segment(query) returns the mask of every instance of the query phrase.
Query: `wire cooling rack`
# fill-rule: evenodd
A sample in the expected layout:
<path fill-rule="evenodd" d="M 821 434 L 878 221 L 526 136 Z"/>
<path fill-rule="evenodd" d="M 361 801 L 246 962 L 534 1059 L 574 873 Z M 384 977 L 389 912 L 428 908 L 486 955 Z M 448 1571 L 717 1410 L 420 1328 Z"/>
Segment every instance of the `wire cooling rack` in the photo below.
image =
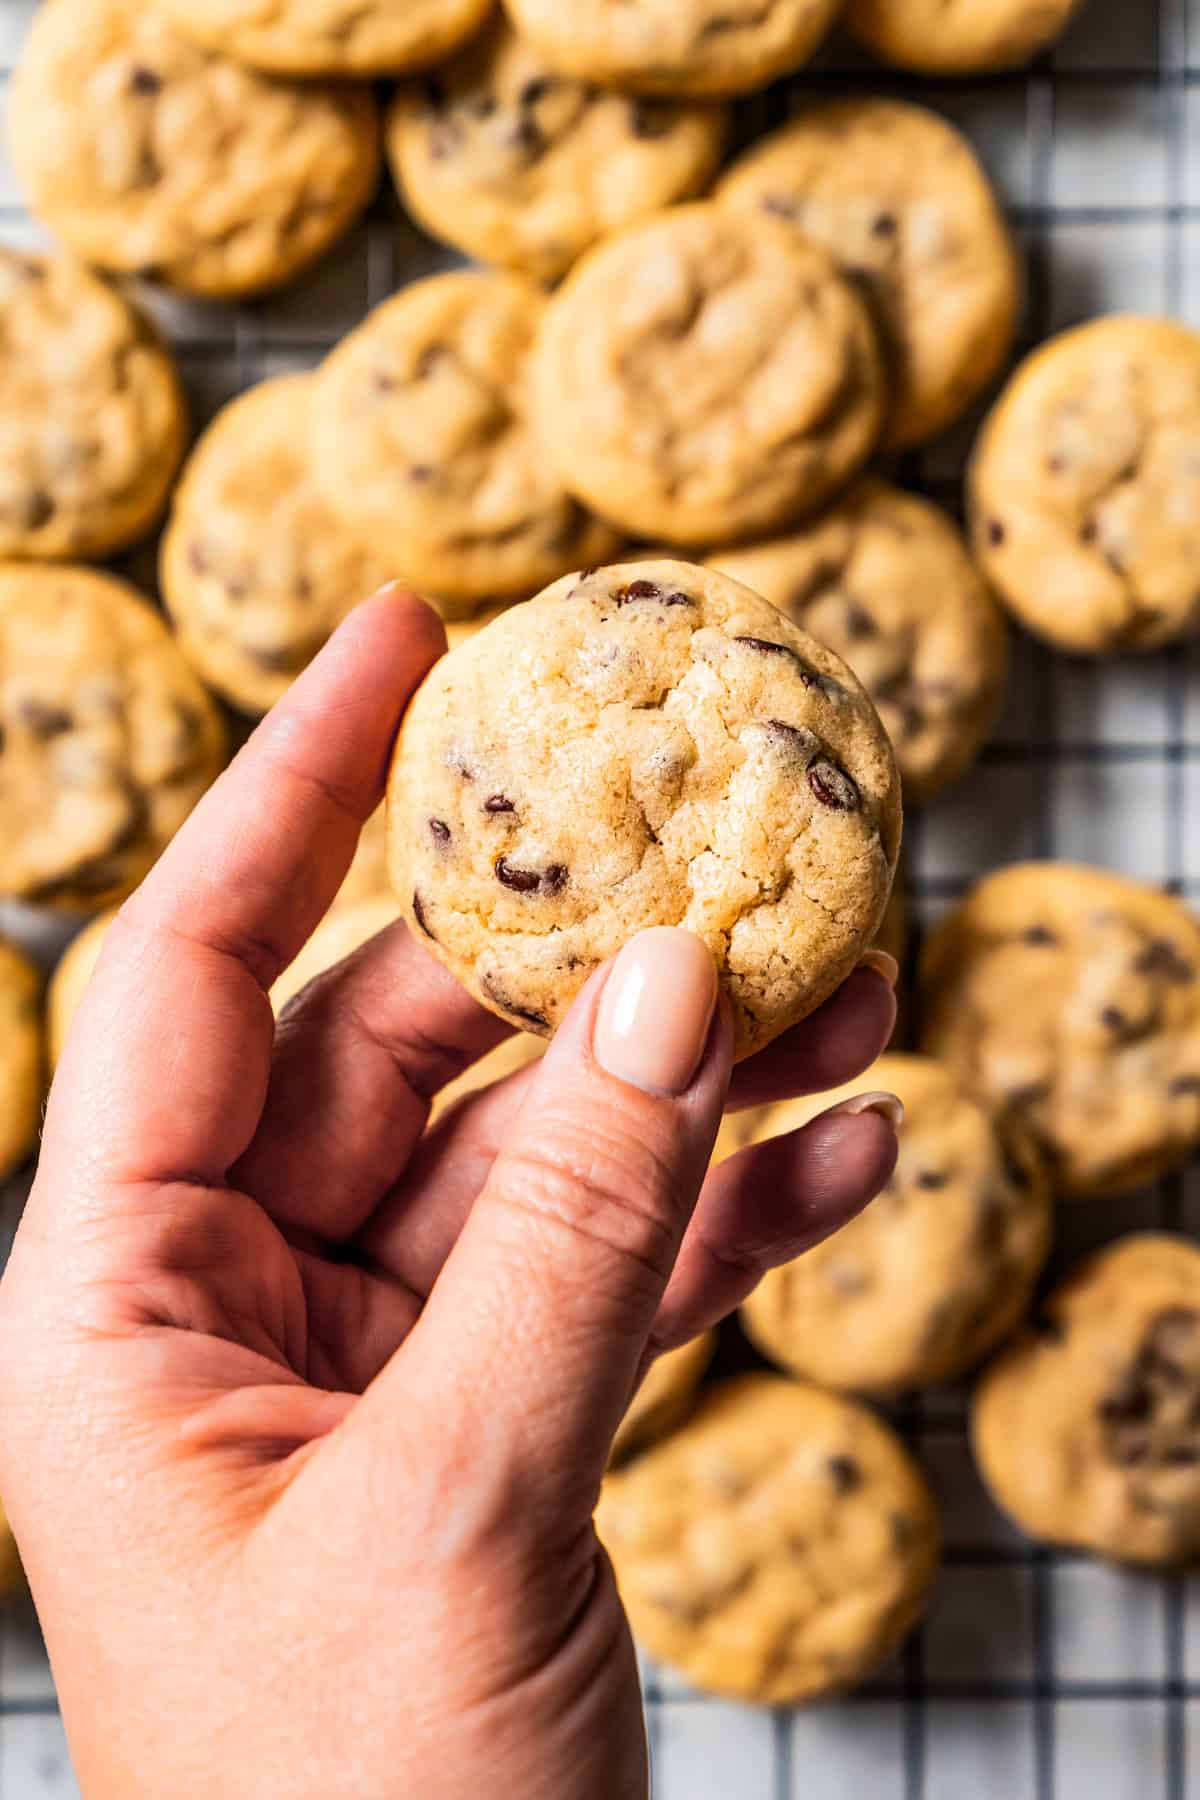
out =
<path fill-rule="evenodd" d="M 666 1671 L 643 1670 L 658 1800 L 1119 1800 L 1200 1800 L 1200 1582 L 1136 1576 L 1028 1546 L 992 1509 L 971 1468 L 959 1389 L 918 1396 L 897 1417 L 937 1485 L 946 1513 L 947 1554 L 929 1620 L 898 1660 L 856 1697 L 800 1713 L 751 1711 L 697 1696 Z M 801 80 L 746 105 L 748 132 L 779 121 L 805 92 L 903 91 L 941 109 L 972 136 L 1008 204 L 1028 255 L 1027 344 L 1099 311 L 1172 312 L 1200 325 L 1200 0 L 1093 0 L 1055 53 L 1020 75 L 943 86 L 895 79 L 837 42 Z M 1007 715 L 971 778 L 907 829 L 915 914 L 926 924 L 983 869 L 1024 855 L 1063 856 L 1107 864 L 1200 898 L 1200 646 L 1101 668 L 1050 655 L 1021 641 Z M 319 271 L 281 297 L 235 308 L 147 296 L 177 347 L 199 421 L 254 379 L 311 365 L 394 286 L 453 261 L 420 237 L 385 196 L 364 228 Z M 55 1800 L 77 1792 L 33 1611 L 25 1602 L 0 1623 L 0 1800 Z M 1200 1234 L 1200 1169 L 1117 1203 L 1080 1206 L 1062 1216 L 1058 1262 L 1128 1229 L 1158 1225 Z M 899 477 L 956 506 L 973 421 L 929 453 L 905 460 Z M 34 7 L 31 0 L 0 0 L 0 70 L 12 68 Z M 9 171 L 0 158 L 0 238 L 37 241 Z M 129 571 L 152 588 L 152 559 L 143 555 Z M 16 1184 L 4 1212 L 11 1229 L 24 1190 Z M 726 1363 L 746 1354 L 734 1337 L 722 1350 Z M 0 923 L 33 929 L 10 911 Z"/>

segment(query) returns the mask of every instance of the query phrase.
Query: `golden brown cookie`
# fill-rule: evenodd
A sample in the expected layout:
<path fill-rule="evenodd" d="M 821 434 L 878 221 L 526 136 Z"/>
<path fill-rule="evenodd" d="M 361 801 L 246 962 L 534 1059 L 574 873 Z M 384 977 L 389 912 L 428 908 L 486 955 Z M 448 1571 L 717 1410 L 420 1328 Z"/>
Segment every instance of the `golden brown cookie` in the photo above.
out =
<path fill-rule="evenodd" d="M 117 291 L 72 260 L 0 248 L 0 558 L 100 557 L 132 542 L 149 530 L 160 512 L 184 450 L 188 411 L 173 361 L 152 327 Z"/>
<path fill-rule="evenodd" d="M 859 482 L 829 513 L 790 535 L 715 553 L 707 561 L 761 594 L 849 662 L 873 700 L 895 748 L 908 804 L 926 803 L 969 768 L 995 722 L 1004 697 L 1009 658 L 1006 625 L 950 518 L 937 505 L 871 478 Z"/>
<path fill-rule="evenodd" d="M 225 759 L 225 732 L 216 708 L 185 662 L 159 614 L 127 583 L 79 566 L 0 565 L 0 895 L 90 911 L 123 896 L 137 885 L 215 776 Z"/>
<path fill-rule="evenodd" d="M 956 1073 L 924 1057 L 889 1054 L 842 1088 L 737 1115 L 733 1123 L 743 1145 L 799 1128 L 843 1099 L 880 1090 L 897 1094 L 905 1106 L 896 1171 L 878 1198 L 848 1225 L 800 1258 L 768 1274 L 740 1311 L 746 1331 L 764 1354 L 796 1375 L 829 1387 L 883 1396 L 956 1379 L 1002 1339 L 1023 1315 L 1050 1247 L 1051 1195 L 1047 1172 L 1031 1141 L 1009 1122 L 998 1126 Z"/>
<path fill-rule="evenodd" d="M 390 579 L 395 568 L 331 512 L 313 477 L 309 455 L 313 377 L 292 375 L 264 381 L 226 406 L 203 435 L 187 463 L 162 546 L 160 570 L 163 595 L 185 655 L 209 685 L 244 712 L 263 714 L 279 699 L 349 611 Z"/>
<path fill-rule="evenodd" d="M 1200 333 L 1174 320 L 1111 316 L 1065 333 L 1037 351 L 1018 368 L 982 429 L 968 475 L 974 548 L 991 583 L 1023 624 L 1054 645 L 1080 654 L 1152 649 L 1200 629 L 1200 588 L 1195 559 L 1195 520 L 1200 514 Z"/>
<path fill-rule="evenodd" d="M 721 96 L 747 92 L 801 66 L 811 56 L 832 22 L 839 0 L 504 0 L 515 24 L 542 51 L 550 65 L 569 75 L 640 93 Z"/>
<path fill-rule="evenodd" d="M 386 863 L 386 824 L 384 807 L 380 806 L 369 818 L 361 833 L 354 857 L 334 904 L 349 904 L 355 901 L 391 893 Z"/>
<path fill-rule="evenodd" d="M 400 89 L 387 120 L 387 145 L 398 188 L 410 212 L 433 235 L 484 261 L 512 267 L 546 283 L 557 279 L 591 244 L 634 221 L 703 191 L 718 167 L 727 131 L 727 117 L 720 107 L 630 97 L 552 71 L 535 47 L 498 18 L 490 30 L 426 79 Z"/>
<path fill-rule="evenodd" d="M 1200 924 L 1187 906 L 1157 888 L 1094 868 L 1068 863 L 1029 863 L 1009 867 L 985 877 L 932 935 L 921 958 L 920 1048 L 957 1069 L 997 1113 L 1026 1126 L 1049 1159 L 1056 1188 L 1067 1197 L 1122 1194 L 1180 1164 L 1200 1143 Z"/>
<path fill-rule="evenodd" d="M 1083 0 L 847 0 L 844 23 L 861 43 L 884 61 L 918 72 L 936 75 L 962 75 L 1010 68 L 1029 60 L 1064 32 Z"/>
<path fill-rule="evenodd" d="M 866 459 L 880 432 L 885 395 L 881 353 L 865 304 L 823 251 L 774 219 L 708 203 L 671 210 L 610 240 L 584 257 L 552 300 L 542 329 L 534 371 L 538 428 L 563 480 L 580 498 L 636 536 L 681 544 L 712 544 L 771 530 L 821 505 Z"/>
<path fill-rule="evenodd" d="M 991 381 L 1012 347 L 1021 288 L 1016 250 L 1000 205 L 969 141 L 936 113 L 898 100 L 866 96 L 817 106 L 751 148 L 724 178 L 717 196 L 723 204 L 781 219 L 800 234 L 825 246 L 843 272 L 861 283 L 872 304 L 889 360 L 893 394 L 884 442 L 892 449 L 917 444 L 948 426 Z"/>
<path fill-rule="evenodd" d="M 712 1389 L 684 1428 L 606 1478 L 595 1520 L 612 1562 L 634 1633 L 647 1651 L 704 1689 L 761 1704 L 787 1705 L 850 1689 L 863 1681 L 895 1650 L 921 1613 L 938 1560 L 940 1530 L 935 1505 L 922 1476 L 895 1434 L 865 1407 L 812 1386 L 753 1374 Z"/>
<path fill-rule="evenodd" d="M 1183 1238 L 1146 1234 L 1125 1239 L 1080 1263 L 1046 1301 L 1037 1320 L 985 1373 L 974 1399 L 972 1434 L 976 1458 L 994 1498 L 1024 1532 L 1038 1539 L 1080 1547 L 1119 1561 L 1164 1566 L 1194 1563 L 1200 1556 L 1200 1248 Z"/>
<path fill-rule="evenodd" d="M 575 567 L 600 560 L 614 550 L 619 540 L 572 499 L 535 439 L 530 422 L 529 367 L 532 343 L 545 303 L 539 291 L 514 275 L 466 271 L 416 282 L 375 310 L 332 354 L 318 374 L 312 439 L 316 475 L 328 502 L 351 530 L 369 539 L 409 582 L 469 612 L 488 600 L 524 596 Z"/>
<path fill-rule="evenodd" d="M 319 257 L 349 226 L 375 190 L 379 164 L 379 121 L 368 88 L 275 82 L 180 35 L 161 10 L 137 0 L 43 0 L 9 91 L 9 132 L 12 160 L 33 209 L 82 259 L 112 270 L 139 273 L 201 295 L 230 295 L 278 286 Z"/>
<path fill-rule="evenodd" d="M 153 0 L 153 5 L 172 19 L 180 31 L 199 43 L 268 72 L 297 76 L 368 76 L 400 73 L 432 63 L 451 52 L 483 23 L 495 0 Z"/>
<path fill-rule="evenodd" d="M 540 1035 L 549 1035 L 596 966 L 645 926 L 684 925 L 710 946 L 732 1006 L 738 1055 L 746 1055 L 813 1010 L 847 975 L 880 924 L 891 886 L 900 830 L 898 782 L 890 747 L 868 699 L 845 666 L 756 595 L 715 573 L 680 563 L 650 561 L 574 576 L 501 617 L 434 666 L 411 705 L 401 729 L 389 784 L 389 868 L 413 928 L 483 1004 Z"/>
<path fill-rule="evenodd" d="M 673 1350 L 661 1355 L 652 1363 L 627 1410 L 613 1443 L 612 1461 L 620 1462 L 667 1434 L 687 1416 L 702 1378 L 711 1361 L 716 1348 L 716 1334 L 710 1331 Z"/>
<path fill-rule="evenodd" d="M 0 1184 L 23 1163 L 34 1144 L 39 1129 L 44 1083 L 41 978 L 33 963 L 15 946 L 0 938 Z M 2 1578 L 3 1549 L 0 1543 L 0 1589 L 5 1585 Z"/>

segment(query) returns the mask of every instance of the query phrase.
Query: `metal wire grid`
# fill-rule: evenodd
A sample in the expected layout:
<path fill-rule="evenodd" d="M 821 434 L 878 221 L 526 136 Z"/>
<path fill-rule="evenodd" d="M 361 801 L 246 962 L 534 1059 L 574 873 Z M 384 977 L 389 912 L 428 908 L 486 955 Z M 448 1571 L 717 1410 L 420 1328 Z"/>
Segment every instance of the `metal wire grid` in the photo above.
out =
<path fill-rule="evenodd" d="M 861 1694 L 817 1713 L 765 1715 L 722 1706 L 689 1691 L 667 1672 L 645 1668 L 645 1694 L 660 1800 L 706 1800 L 740 1790 L 754 1800 L 843 1800 L 863 1789 L 875 1800 L 1185 1800 L 1200 1796 L 1200 1678 L 1200 1592 L 1195 1583 L 1107 1575 L 1083 1559 L 1027 1546 L 989 1514 L 968 1466 L 961 1392 L 915 1396 L 895 1416 L 944 1488 L 949 1532 L 942 1600 L 899 1659 Z M 1189 99 L 1200 76 L 1189 64 L 1188 17 L 1198 0 L 1093 0 L 1081 26 L 1099 47 L 1089 63 L 1055 54 L 1022 75 L 942 87 L 897 78 L 838 46 L 811 72 L 742 109 L 748 135 L 780 121 L 803 95 L 867 86 L 942 106 L 966 130 L 995 103 L 1022 121 L 1008 148 L 1024 162 L 1025 180 L 1009 211 L 1028 251 L 1027 343 L 1093 308 L 1064 304 L 1056 291 L 1056 252 L 1071 232 L 1113 245 L 1157 234 L 1145 257 L 1146 309 L 1199 314 L 1190 261 L 1193 229 L 1200 237 L 1200 182 L 1190 178 Z M 1095 859 L 1151 876 L 1200 901 L 1200 847 L 1187 833 L 1200 759 L 1200 654 L 1173 652 L 1124 668 L 1084 671 L 1023 642 L 1009 715 L 964 789 L 930 814 L 910 821 L 908 835 L 914 912 L 932 918 L 985 866 L 1010 854 L 1080 854 L 1079 812 L 1101 808 L 1084 835 Z M 201 420 L 233 393 L 268 374 L 311 365 L 364 313 L 404 281 L 453 262 L 410 229 L 385 194 L 360 233 L 330 264 L 284 298 L 235 307 L 184 304 L 149 295 L 175 343 Z M 0 1800 L 69 1795 L 75 1790 L 56 1722 L 57 1706 L 30 1610 L 11 1615 L 0 1634 Z M 1065 198 L 1054 178 L 1061 109 L 1082 99 L 1138 106 L 1164 176 L 1156 199 Z M 1200 1230 L 1200 1180 L 1187 1175 L 1120 1204 L 1066 1215 L 1059 1261 L 1118 1231 L 1148 1225 Z M 904 460 L 899 477 L 957 508 L 964 432 L 946 448 Z M 0 61 L 10 67 L 33 6 L 30 0 L 0 0 Z M 0 238 L 27 242 L 31 224 L 0 164 Z M 152 587 L 152 559 L 132 557 L 129 571 Z M 1139 820 L 1150 814 L 1155 846 L 1142 851 Z M 726 1365 L 747 1355 L 735 1338 L 722 1352 Z M 1112 1753 L 1127 1738 L 1133 1757 Z M 957 1618 L 947 1627 L 947 1591 Z"/>

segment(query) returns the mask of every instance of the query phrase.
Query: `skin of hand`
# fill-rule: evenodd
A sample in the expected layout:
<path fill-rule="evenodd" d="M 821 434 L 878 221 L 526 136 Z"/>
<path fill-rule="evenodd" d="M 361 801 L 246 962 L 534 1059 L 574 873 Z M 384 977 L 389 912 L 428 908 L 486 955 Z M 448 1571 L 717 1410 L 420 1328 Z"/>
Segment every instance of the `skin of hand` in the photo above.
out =
<path fill-rule="evenodd" d="M 528 1800 L 644 1800 L 649 1782 L 633 1645 L 591 1516 L 613 1434 L 647 1361 L 726 1314 L 766 1271 L 846 1221 L 888 1177 L 896 1153 L 888 1106 L 826 1117 L 704 1174 L 730 1082 L 730 1031 L 706 951 L 683 931 L 636 938 L 584 991 L 541 1064 L 464 1103 L 425 1134 L 430 1097 L 506 1034 L 398 924 L 304 990 L 276 1027 L 266 993 L 331 902 L 382 788 L 392 739 L 408 697 L 445 645 L 439 621 L 415 598 L 388 589 L 355 612 L 214 787 L 115 923 L 71 1034 L 49 1103 L 39 1173 L 0 1292 L 0 1480 L 48 1641 L 81 1789 L 90 1800 L 361 1800 L 476 1800 L 481 1790 Z M 816 1016 L 733 1073 L 730 1106 L 845 1082 L 883 1049 L 895 1009 L 887 980 L 863 966 Z"/>

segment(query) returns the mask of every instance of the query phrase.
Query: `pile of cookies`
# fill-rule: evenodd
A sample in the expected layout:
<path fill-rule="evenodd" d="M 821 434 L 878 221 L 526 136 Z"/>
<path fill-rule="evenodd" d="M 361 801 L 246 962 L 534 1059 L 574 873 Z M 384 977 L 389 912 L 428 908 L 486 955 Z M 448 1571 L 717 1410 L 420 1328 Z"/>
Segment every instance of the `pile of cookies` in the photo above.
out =
<path fill-rule="evenodd" d="M 266 712 L 361 597 L 397 577 L 433 598 L 456 652 L 423 689 L 402 733 L 389 852 L 377 818 L 331 914 L 275 991 L 277 1005 L 402 911 L 480 999 L 523 1030 L 449 1093 L 442 1108 L 536 1056 L 590 969 L 642 923 L 685 923 L 714 948 L 745 1055 L 820 1004 L 878 933 L 903 953 L 898 808 L 927 806 L 971 767 L 1005 702 L 1010 617 L 1063 651 L 1110 656 L 1179 641 L 1200 628 L 1192 545 L 1200 503 L 1200 335 L 1167 320 L 1104 318 L 1039 348 L 1009 379 L 978 437 L 966 489 L 967 526 L 887 478 L 895 455 L 930 442 L 984 397 L 1012 355 L 1021 303 L 1021 259 L 985 171 L 967 140 L 932 109 L 870 94 L 808 104 L 783 128 L 749 143 L 739 98 L 805 65 L 836 18 L 883 62 L 934 75 L 1017 67 L 1065 29 L 1078 0 L 845 0 L 226 0 L 44 0 L 11 87 L 11 151 L 31 207 L 64 249 L 0 257 L 0 899 L 91 917 L 49 986 L 15 947 L 0 945 L 0 1179 L 31 1151 L 44 1085 L 112 917 L 225 763 L 233 718 Z M 941 924 L 920 961 L 913 1054 L 890 1053 L 850 1089 L 730 1118 L 717 1153 L 731 1157 L 857 1092 L 894 1090 L 907 1106 L 896 1173 L 876 1205 L 816 1251 L 771 1275 L 742 1308 L 744 1332 L 774 1368 L 697 1394 L 713 1344 L 686 1345 L 655 1367 L 627 1417 L 597 1518 L 642 1641 L 704 1686 L 756 1700 L 796 1701 L 854 1685 L 893 1650 L 923 1608 L 937 1564 L 938 1511 L 916 1463 L 870 1403 L 962 1377 L 998 1351 L 976 1390 L 974 1445 L 992 1493 L 1029 1533 L 1135 1562 L 1180 1563 L 1200 1556 L 1200 1250 L 1163 1236 L 1113 1246 L 1035 1307 L 1058 1203 L 1123 1193 L 1178 1166 L 1200 1146 L 1200 923 L 1169 895 L 1100 871 L 1043 863 L 993 873 Z M 275 289 L 333 250 L 373 199 L 384 162 L 410 218 L 476 265 L 408 284 L 353 329 L 316 370 L 269 379 L 233 400 L 193 443 L 176 362 L 131 281 L 216 300 Z M 103 562 L 151 535 L 162 515 L 159 610 Z"/>

